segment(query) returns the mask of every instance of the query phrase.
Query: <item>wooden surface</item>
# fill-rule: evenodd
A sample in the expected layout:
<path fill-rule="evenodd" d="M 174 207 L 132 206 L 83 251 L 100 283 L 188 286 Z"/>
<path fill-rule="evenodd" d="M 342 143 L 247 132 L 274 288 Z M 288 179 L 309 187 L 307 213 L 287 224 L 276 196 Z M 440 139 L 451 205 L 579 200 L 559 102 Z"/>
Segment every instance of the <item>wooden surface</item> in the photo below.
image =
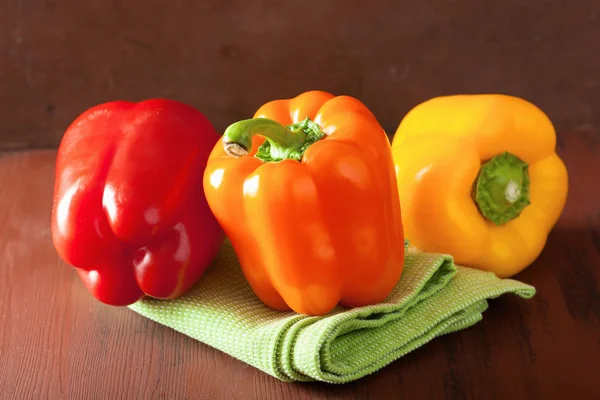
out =
<path fill-rule="evenodd" d="M 516 278 L 534 285 L 539 293 L 528 301 L 509 296 L 492 301 L 483 321 L 472 328 L 436 339 L 373 375 L 344 386 L 283 383 L 224 354 L 124 308 L 113 308 L 95 301 L 85 289 L 72 269 L 59 260 L 52 246 L 49 229 L 55 153 L 50 151 L 10 154 L 0 158 L 0 331 L 0 399 L 260 399 L 379 399 L 398 398 L 421 399 L 600 399 L 598 376 L 600 368 L 600 197 L 597 174 L 600 170 L 600 145 L 590 145 L 580 134 L 567 134 L 558 149 L 569 169 L 571 185 L 567 206 L 541 257 Z"/>
<path fill-rule="evenodd" d="M 293 96 L 308 89 L 320 89 L 359 97 L 373 110 L 388 131 L 394 130 L 405 112 L 422 100 L 445 93 L 502 92 L 526 98 L 546 110 L 561 132 L 576 130 L 591 135 L 600 118 L 600 53 L 596 50 L 600 41 L 600 3 L 596 0 L 428 0 L 406 1 L 389 0 L 287 1 L 267 0 L 113 0 L 109 1 L 53 0 L 9 0 L 0 2 L 0 149 L 56 146 L 68 123 L 86 109 L 98 103 L 116 99 L 137 100 L 150 97 L 170 97 L 189 103 L 205 113 L 220 131 L 235 120 L 248 117 L 264 102 L 276 98 Z"/>

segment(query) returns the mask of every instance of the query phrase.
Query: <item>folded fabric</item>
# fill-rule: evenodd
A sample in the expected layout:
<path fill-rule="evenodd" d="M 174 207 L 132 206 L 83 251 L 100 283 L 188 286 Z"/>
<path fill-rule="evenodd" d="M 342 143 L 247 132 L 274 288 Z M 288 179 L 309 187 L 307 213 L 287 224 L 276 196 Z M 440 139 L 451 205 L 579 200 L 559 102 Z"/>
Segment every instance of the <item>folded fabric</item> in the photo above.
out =
<path fill-rule="evenodd" d="M 506 293 L 513 293 L 524 298 L 530 298 L 536 293 L 533 287 L 511 279 L 499 279 L 493 274 L 454 265 L 451 256 L 425 253 L 412 250 L 407 252 L 404 272 L 397 286 L 384 302 L 376 305 L 351 309 L 339 307 L 327 316 L 314 317 L 272 310 L 261 303 L 251 290 L 242 273 L 231 245 L 226 242 L 213 265 L 196 286 L 183 296 L 174 300 L 161 300 L 146 298 L 129 307 L 137 313 L 209 345 L 284 381 L 323 381 L 333 383 L 345 383 L 371 374 L 438 336 L 466 328 L 480 321 L 488 305 L 487 299 L 494 298 Z"/>

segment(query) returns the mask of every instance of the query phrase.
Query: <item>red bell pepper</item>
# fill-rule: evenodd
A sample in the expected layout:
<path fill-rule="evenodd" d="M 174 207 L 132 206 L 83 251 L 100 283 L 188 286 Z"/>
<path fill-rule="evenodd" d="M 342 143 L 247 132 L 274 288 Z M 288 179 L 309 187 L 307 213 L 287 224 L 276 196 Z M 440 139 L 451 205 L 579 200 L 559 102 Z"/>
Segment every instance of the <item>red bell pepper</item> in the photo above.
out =
<path fill-rule="evenodd" d="M 118 101 L 98 105 L 84 112 L 66 130 L 58 150 L 51 226 L 53 243 L 60 257 L 75 268 L 88 289 L 101 302 L 117 306 L 129 305 L 146 295 L 158 298 L 175 298 L 186 292 L 203 274 L 215 257 L 225 238 L 223 231 L 207 205 L 202 184 L 203 174 L 210 152 L 220 137 L 208 119 L 192 107 L 173 100 L 153 99 L 137 103 Z"/>

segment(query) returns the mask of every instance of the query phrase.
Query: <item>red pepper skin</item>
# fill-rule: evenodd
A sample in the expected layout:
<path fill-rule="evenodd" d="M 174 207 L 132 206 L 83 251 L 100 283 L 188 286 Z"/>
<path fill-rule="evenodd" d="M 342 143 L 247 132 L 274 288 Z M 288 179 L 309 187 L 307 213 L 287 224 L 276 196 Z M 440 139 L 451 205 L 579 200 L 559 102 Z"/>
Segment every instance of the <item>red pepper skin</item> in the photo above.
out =
<path fill-rule="evenodd" d="M 225 238 L 223 231 L 208 206 L 202 186 L 203 173 L 210 153 L 220 136 L 206 117 L 188 105 L 168 99 L 150 99 L 138 103 L 118 101 L 101 104 L 83 112 L 67 129 L 58 148 L 51 226 L 53 243 L 60 257 L 75 268 L 89 291 L 101 302 L 116 306 L 130 305 L 146 295 L 158 298 L 173 298 L 182 295 L 199 279 L 214 259 Z"/>

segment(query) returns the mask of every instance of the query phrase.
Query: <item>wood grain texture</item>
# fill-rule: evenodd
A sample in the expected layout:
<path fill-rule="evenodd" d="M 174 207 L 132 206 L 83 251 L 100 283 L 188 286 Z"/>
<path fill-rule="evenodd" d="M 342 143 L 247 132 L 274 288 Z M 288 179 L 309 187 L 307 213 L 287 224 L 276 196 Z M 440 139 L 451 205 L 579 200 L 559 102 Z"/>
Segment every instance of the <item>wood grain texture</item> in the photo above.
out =
<path fill-rule="evenodd" d="M 55 154 L 52 150 L 5 155 L 0 158 L 0 273 L 0 399 L 297 399 L 371 399 L 394 398 L 469 399 L 598 399 L 600 395 L 597 376 L 600 365 L 600 193 L 595 173 L 600 171 L 600 145 L 591 146 L 580 134 L 568 134 L 564 139 L 559 150 L 567 165 L 571 179 L 570 194 L 565 211 L 540 258 L 516 278 L 535 286 L 539 292 L 532 300 L 524 301 L 511 296 L 492 300 L 482 322 L 471 328 L 439 338 L 368 377 L 343 386 L 283 383 L 233 358 L 126 309 L 106 306 L 94 300 L 87 292 L 72 269 L 59 260 L 52 245 L 49 230 Z"/>
<path fill-rule="evenodd" d="M 249 117 L 262 103 L 277 98 L 293 96 L 310 88 L 357 96 L 370 107 L 390 134 L 411 107 L 430 97 L 453 93 L 498 92 L 524 97 L 543 108 L 556 124 L 560 135 L 573 130 L 582 132 L 597 144 L 600 138 L 594 127 L 600 124 L 600 54 L 595 50 L 600 39 L 600 6 L 597 0 L 517 0 L 489 1 L 473 0 L 367 1 L 354 0 L 311 2 L 302 1 L 136 0 L 90 1 L 68 0 L 7 0 L 0 4 L 0 149 L 56 146 L 68 124 L 88 107 L 113 99 L 139 100 L 150 97 L 168 97 L 187 102 L 205 113 L 220 131 L 235 120 Z"/>

